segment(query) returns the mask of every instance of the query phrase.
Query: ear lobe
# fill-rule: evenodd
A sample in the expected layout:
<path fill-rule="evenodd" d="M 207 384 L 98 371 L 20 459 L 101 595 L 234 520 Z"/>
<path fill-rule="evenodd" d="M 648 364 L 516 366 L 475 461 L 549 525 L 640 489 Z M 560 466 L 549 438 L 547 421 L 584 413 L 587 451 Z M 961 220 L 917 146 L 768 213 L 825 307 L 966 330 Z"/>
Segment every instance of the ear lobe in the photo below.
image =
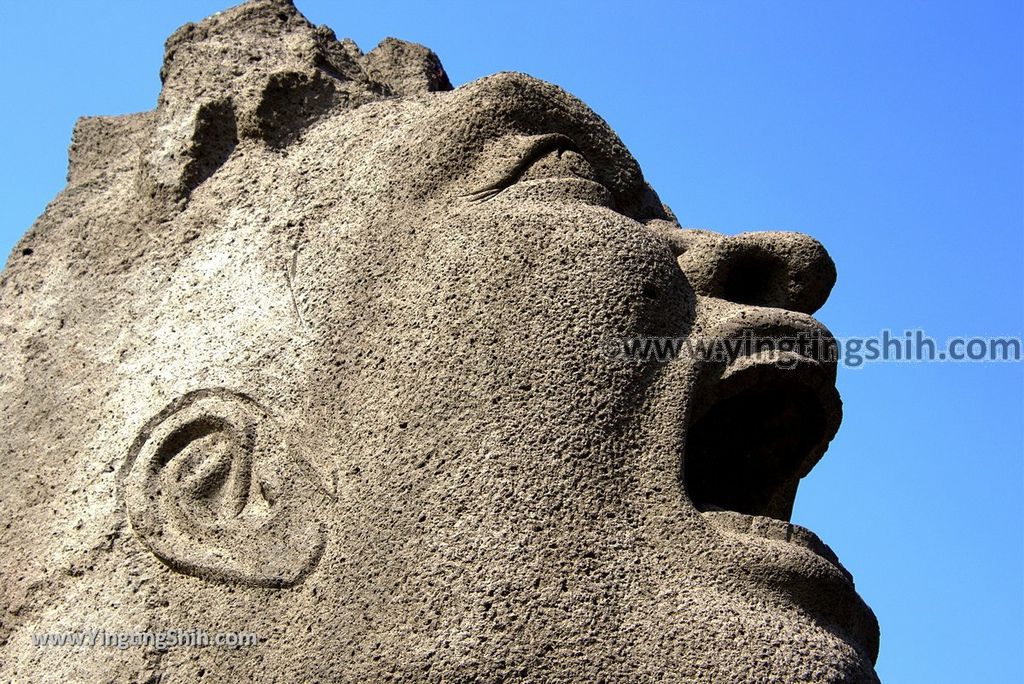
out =
<path fill-rule="evenodd" d="M 328 496 L 304 463 L 291 457 L 271 416 L 254 399 L 221 388 L 190 393 L 173 402 L 143 428 L 122 469 L 122 488 L 127 513 L 136 537 L 163 562 L 179 572 L 215 581 L 236 582 L 258 586 L 282 587 L 298 583 L 316 564 L 323 550 L 324 532 L 316 514 L 328 504 Z"/>

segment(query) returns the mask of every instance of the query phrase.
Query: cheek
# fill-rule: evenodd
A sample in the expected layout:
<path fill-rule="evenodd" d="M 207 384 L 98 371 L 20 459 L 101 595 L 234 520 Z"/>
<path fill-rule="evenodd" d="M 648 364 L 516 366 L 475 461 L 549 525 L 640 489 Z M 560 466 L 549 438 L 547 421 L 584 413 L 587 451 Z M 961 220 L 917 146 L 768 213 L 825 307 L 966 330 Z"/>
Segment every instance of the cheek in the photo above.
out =
<path fill-rule="evenodd" d="M 692 320 L 693 297 L 668 247 L 642 225 L 603 208 L 580 205 L 486 203 L 458 209 L 443 207 L 416 225 L 390 223 L 377 232 L 383 245 L 401 244 L 401 249 L 383 260 L 371 250 L 343 263 L 364 275 L 324 271 L 318 311 L 352 311 L 353 320 L 318 318 L 314 324 L 328 374 L 323 382 L 311 384 L 312 404 L 337 431 L 338 517 L 327 537 L 335 541 L 323 566 L 337 568 L 339 595 L 369 581 L 365 601 L 403 594 L 461 625 L 483 612 L 462 613 L 459 587 L 520 587 L 506 599 L 520 615 L 530 605 L 553 600 L 579 624 L 592 624 L 597 607 L 616 591 L 608 576 L 565 566 L 566 558 L 611 557 L 636 538 L 638 424 L 648 411 L 640 398 L 653 377 L 652 366 L 609 358 L 603 341 L 626 336 L 684 334 Z M 421 568 L 437 568 L 428 586 L 387 555 L 399 541 Z M 335 264 L 345 245 L 337 240 L 318 253 Z M 573 589 L 553 596 L 541 593 L 565 583 Z M 360 579 L 364 568 L 374 568 L 371 580 Z"/>
<path fill-rule="evenodd" d="M 631 428 L 647 410 L 641 398 L 659 370 L 653 363 L 627 363 L 609 356 L 607 341 L 629 337 L 686 335 L 692 320 L 693 296 L 668 246 L 644 226 L 607 209 L 579 204 L 521 203 L 511 207 L 492 202 L 458 208 L 442 207 L 414 225 L 393 222 L 360 234 L 376 236 L 378 248 L 356 251 L 341 239 L 323 240 L 324 248 L 304 252 L 307 265 L 319 265 L 318 289 L 305 299 L 315 349 L 322 357 L 310 364 L 324 375 L 310 384 L 309 411 L 333 429 L 344 496 L 360 511 L 390 501 L 388 492 L 402 492 L 403 500 L 420 501 L 418 492 L 440 492 L 452 512 L 462 508 L 505 521 L 573 505 L 591 511 L 612 505 L 604 481 L 623 466 Z M 413 505 L 365 512 L 368 520 L 384 520 L 411 533 L 429 523 Z M 436 529 L 447 529 L 452 514 L 437 512 Z"/>
<path fill-rule="evenodd" d="M 537 333 L 546 332 L 547 342 L 578 343 L 606 335 L 685 335 L 693 321 L 694 295 L 668 246 L 646 227 L 609 209 L 583 204 L 519 203 L 511 205 L 496 201 L 473 206 L 452 214 L 432 228 L 426 263 L 430 271 L 427 277 L 460 298 L 492 311 L 496 327 Z M 532 339 L 534 345 L 545 340 Z"/>
<path fill-rule="evenodd" d="M 562 395 L 566 408 L 624 392 L 646 372 L 644 368 L 609 359 L 609 341 L 640 336 L 684 336 L 693 321 L 694 297 L 668 246 L 642 225 L 605 208 L 579 204 L 520 203 L 512 207 L 495 202 L 470 206 L 433 223 L 412 290 L 430 293 L 424 327 L 447 347 L 456 366 L 465 363 L 467 371 L 480 369 L 501 375 L 494 379 L 506 387 L 528 387 L 544 396 Z"/>

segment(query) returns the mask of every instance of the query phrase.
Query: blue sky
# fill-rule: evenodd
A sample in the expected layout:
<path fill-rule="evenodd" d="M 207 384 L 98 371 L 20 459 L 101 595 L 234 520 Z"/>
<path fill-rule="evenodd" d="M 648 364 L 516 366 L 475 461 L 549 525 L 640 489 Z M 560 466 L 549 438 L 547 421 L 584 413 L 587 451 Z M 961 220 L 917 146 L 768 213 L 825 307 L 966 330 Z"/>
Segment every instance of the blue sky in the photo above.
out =
<path fill-rule="evenodd" d="M 523 71 L 566 87 L 607 119 L 639 159 L 649 180 L 686 225 L 730 232 L 760 229 L 802 230 L 825 242 L 839 268 L 839 283 L 819 316 L 840 338 L 921 329 L 940 341 L 953 336 L 1020 336 L 1024 331 L 1024 14 L 1021 2 L 795 2 L 513 3 L 335 2 L 299 0 L 300 11 L 369 49 L 387 34 L 426 44 L 438 52 L 456 85 L 499 70 Z M 1024 681 L 1024 364 L 886 363 L 839 371 L 846 420 L 828 455 L 802 485 L 793 520 L 815 529 L 841 556 L 882 623 L 879 675 L 891 682 Z M 223 8 L 228 1 L 194 0 L 160 4 L 109 0 L 103 3 L 3 3 L 0 7 L 0 150 L 0 248 L 5 255 L 64 183 L 67 145 L 76 116 L 149 110 L 156 102 L 163 40 L 179 25 Z"/>

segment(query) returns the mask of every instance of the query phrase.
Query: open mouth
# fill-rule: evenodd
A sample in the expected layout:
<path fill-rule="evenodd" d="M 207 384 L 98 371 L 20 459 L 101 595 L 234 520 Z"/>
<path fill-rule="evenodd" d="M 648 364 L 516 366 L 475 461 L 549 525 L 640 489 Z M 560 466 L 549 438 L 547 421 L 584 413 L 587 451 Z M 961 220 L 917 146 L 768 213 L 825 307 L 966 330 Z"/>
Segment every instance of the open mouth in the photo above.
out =
<path fill-rule="evenodd" d="M 777 357 L 763 355 L 741 359 L 725 370 L 715 383 L 709 399 L 691 422 L 687 440 L 684 476 L 690 498 L 700 511 L 728 511 L 789 521 L 799 480 L 808 473 L 821 457 L 839 425 L 842 406 L 828 371 L 813 360 L 793 359 L 793 368 L 781 368 Z"/>
<path fill-rule="evenodd" d="M 682 469 L 683 482 L 690 500 L 713 529 L 749 549 L 747 565 L 770 586 L 784 593 L 826 624 L 841 626 L 873 661 L 878 651 L 878 627 L 873 614 L 855 593 L 853 579 L 834 554 L 813 532 L 789 522 L 800 479 L 807 475 L 824 454 L 841 421 L 841 402 L 835 386 L 835 356 L 815 347 L 806 354 L 776 350 L 745 354 L 723 364 L 706 364 L 695 394 L 702 399 L 689 419 Z M 819 333 L 822 343 L 835 345 L 830 335 L 808 319 L 793 322 Z M 779 327 L 763 323 L 761 333 L 780 334 Z"/>
<path fill-rule="evenodd" d="M 702 383 L 704 400 L 697 408 L 689 423 L 683 468 L 684 485 L 692 503 L 716 529 L 728 533 L 754 536 L 801 546 L 826 559 L 849 579 L 834 553 L 812 532 L 789 522 L 799 483 L 823 456 L 841 421 L 841 402 L 835 386 L 835 365 L 791 352 L 772 351 L 742 356 L 723 367 L 712 369 Z"/>

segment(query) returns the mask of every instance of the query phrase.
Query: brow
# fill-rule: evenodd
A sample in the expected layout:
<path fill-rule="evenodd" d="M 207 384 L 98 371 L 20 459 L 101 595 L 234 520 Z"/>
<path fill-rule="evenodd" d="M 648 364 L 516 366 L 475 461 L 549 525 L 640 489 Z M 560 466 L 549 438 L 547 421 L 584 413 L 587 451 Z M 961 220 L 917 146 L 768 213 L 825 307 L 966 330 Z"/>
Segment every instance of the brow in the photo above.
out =
<path fill-rule="evenodd" d="M 644 180 L 639 165 L 619 138 L 605 122 L 586 105 L 559 89 L 539 81 L 522 83 L 513 97 L 506 93 L 495 93 L 485 82 L 463 94 L 466 126 L 481 136 L 477 142 L 483 145 L 514 133 L 525 135 L 539 135 L 552 134 L 566 136 L 589 159 L 617 199 L 635 198 L 644 190 Z"/>

